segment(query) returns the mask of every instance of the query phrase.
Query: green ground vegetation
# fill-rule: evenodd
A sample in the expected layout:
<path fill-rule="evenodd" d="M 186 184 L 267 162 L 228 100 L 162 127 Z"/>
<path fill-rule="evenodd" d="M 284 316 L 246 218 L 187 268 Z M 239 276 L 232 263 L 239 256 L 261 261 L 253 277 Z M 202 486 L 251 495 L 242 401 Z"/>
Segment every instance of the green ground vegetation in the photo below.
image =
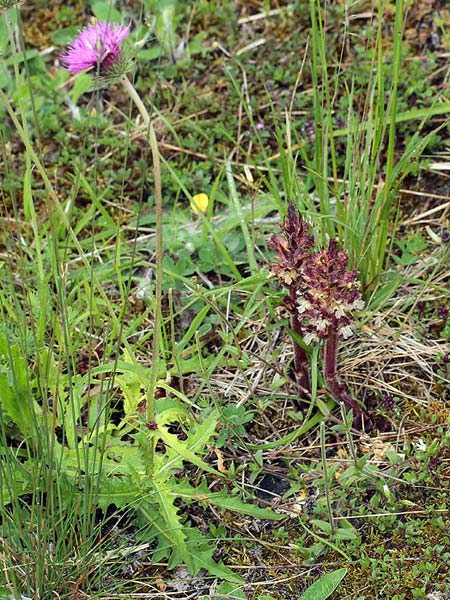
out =
<path fill-rule="evenodd" d="M 449 273 L 449 8 L 442 2 L 400 1 L 139 0 L 122 3 L 103 0 L 37 1 L 4 11 L 0 18 L 0 458 L 0 599 L 178 598 L 266 600 L 447 598 L 449 594 L 450 370 Z M 322 347 L 304 345 L 311 368 L 312 398 L 303 398 L 292 375 L 292 341 L 281 288 L 270 275 L 270 241 L 286 214 L 288 202 L 294 202 L 321 245 L 334 238 L 348 252 L 351 267 L 358 270 L 365 304 L 352 337 L 339 350 L 339 371 L 354 396 L 370 415 L 373 427 L 362 432 L 328 393 L 322 377 Z M 72 76 L 60 66 L 59 53 L 92 18 L 132 24 L 127 46 L 134 63 L 129 76 L 150 113 L 159 148 L 162 176 L 155 175 L 147 125 L 120 85 L 97 89 L 90 74 Z M 164 250 L 161 304 L 156 303 L 157 260 L 155 192 L 162 189 Z M 158 335 L 160 362 L 154 370 L 154 335 Z M 149 403 L 154 404 L 154 420 L 147 420 Z"/>

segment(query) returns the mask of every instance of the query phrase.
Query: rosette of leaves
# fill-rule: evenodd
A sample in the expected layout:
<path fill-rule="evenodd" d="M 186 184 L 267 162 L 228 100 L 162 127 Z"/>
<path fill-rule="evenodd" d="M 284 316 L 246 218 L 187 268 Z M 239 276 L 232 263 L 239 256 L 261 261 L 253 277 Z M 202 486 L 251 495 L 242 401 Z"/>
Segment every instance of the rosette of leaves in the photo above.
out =
<path fill-rule="evenodd" d="M 210 505 L 264 519 L 281 519 L 281 515 L 242 500 L 227 489 L 226 476 L 206 459 L 215 443 L 219 426 L 219 412 L 213 408 L 196 415 L 192 413 L 187 398 L 163 382 L 157 384 L 173 397 L 157 399 L 155 423 L 144 424 L 142 408 L 145 401 L 150 371 L 127 353 L 122 360 L 93 368 L 86 376 L 61 373 L 51 352 L 46 350 L 41 357 L 43 370 L 49 375 L 46 384 L 49 399 L 57 399 L 58 411 L 53 410 L 55 400 L 45 403 L 37 401 L 38 390 L 37 381 L 18 345 L 12 346 L 0 338 L 0 381 L 2 388 L 0 399 L 0 417 L 15 437 L 11 452 L 3 447 L 1 501 L 6 505 L 13 497 L 24 497 L 34 492 L 36 474 L 45 464 L 51 473 L 77 494 L 88 488 L 92 509 L 99 508 L 105 511 L 110 507 L 131 511 L 145 541 L 155 543 L 153 561 L 167 560 L 170 569 L 184 562 L 193 576 L 203 569 L 215 576 L 237 582 L 242 580 L 228 568 L 213 559 L 217 542 L 202 534 L 190 521 L 184 508 L 194 503 L 206 508 Z M 146 466 L 147 454 L 145 450 L 149 438 L 155 445 L 153 477 L 148 478 Z M 213 475 L 218 489 L 213 492 L 208 489 L 207 474 Z M 22 458 L 17 451 L 19 445 Z"/>

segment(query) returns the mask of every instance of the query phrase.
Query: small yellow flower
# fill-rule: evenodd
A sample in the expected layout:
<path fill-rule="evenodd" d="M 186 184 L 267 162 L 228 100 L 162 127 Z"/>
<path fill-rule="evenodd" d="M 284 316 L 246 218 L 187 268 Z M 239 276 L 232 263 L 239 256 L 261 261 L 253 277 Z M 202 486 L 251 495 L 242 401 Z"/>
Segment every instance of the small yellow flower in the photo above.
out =
<path fill-rule="evenodd" d="M 204 214 L 206 214 L 208 208 L 209 202 L 209 196 L 205 193 L 200 193 L 193 196 L 190 205 L 194 213 L 198 215 L 201 211 Z"/>

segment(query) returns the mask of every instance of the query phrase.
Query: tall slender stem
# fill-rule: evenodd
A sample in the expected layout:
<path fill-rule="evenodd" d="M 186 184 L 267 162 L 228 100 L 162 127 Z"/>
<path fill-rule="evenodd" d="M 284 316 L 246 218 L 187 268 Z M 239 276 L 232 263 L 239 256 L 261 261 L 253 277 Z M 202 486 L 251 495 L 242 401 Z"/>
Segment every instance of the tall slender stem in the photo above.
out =
<path fill-rule="evenodd" d="M 335 531 L 335 525 L 332 508 L 330 494 L 330 478 L 327 461 L 326 448 L 325 423 L 322 421 L 320 424 L 320 436 L 321 458 L 324 479 L 325 489 L 326 507 L 328 515 L 329 522 L 332 535 Z"/>
<path fill-rule="evenodd" d="M 123 85 L 143 118 L 145 125 L 150 126 L 151 121 L 149 113 L 136 90 L 126 75 L 123 75 L 120 80 Z"/>
<path fill-rule="evenodd" d="M 129 79 L 124 74 L 121 81 L 140 113 L 148 129 L 150 147 L 152 156 L 154 180 L 155 212 L 156 222 L 156 284 L 155 295 L 154 328 L 152 348 L 152 360 L 150 376 L 147 392 L 146 417 L 146 423 L 151 427 L 155 419 L 155 396 L 159 371 L 160 359 L 160 349 L 162 322 L 161 306 L 162 302 L 163 256 L 163 220 L 161 174 L 161 165 L 158 144 L 154 127 L 147 109 Z M 154 468 L 154 455 L 155 441 L 154 436 L 149 437 L 148 448 L 147 475 L 152 476 Z"/>
<path fill-rule="evenodd" d="M 154 402 L 160 363 L 160 345 L 162 322 L 161 306 L 162 302 L 163 253 L 162 199 L 161 176 L 160 158 L 157 140 L 153 125 L 150 121 L 149 138 L 154 170 L 155 211 L 156 221 L 156 280 L 155 299 L 154 322 L 154 329 L 152 349 L 152 359 L 151 372 L 147 395 L 146 422 L 150 423 L 154 422 L 155 416 Z M 148 475 L 151 475 L 153 470 L 153 442 L 151 442 L 152 448 L 149 453 Z"/>

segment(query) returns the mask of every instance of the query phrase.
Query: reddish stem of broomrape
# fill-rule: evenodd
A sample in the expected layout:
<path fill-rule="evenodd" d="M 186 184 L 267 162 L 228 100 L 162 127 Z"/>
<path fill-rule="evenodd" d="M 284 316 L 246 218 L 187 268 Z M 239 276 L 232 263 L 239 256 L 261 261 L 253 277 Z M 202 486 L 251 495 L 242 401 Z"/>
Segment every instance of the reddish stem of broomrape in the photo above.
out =
<path fill-rule="evenodd" d="M 370 425 L 370 420 L 366 414 L 355 400 L 350 395 L 345 384 L 340 377 L 337 370 L 338 335 L 336 331 L 329 328 L 325 346 L 324 369 L 324 376 L 327 388 L 334 399 L 338 402 L 343 402 L 347 409 L 353 410 L 353 425 L 360 430 L 363 422 L 368 426 Z"/>

